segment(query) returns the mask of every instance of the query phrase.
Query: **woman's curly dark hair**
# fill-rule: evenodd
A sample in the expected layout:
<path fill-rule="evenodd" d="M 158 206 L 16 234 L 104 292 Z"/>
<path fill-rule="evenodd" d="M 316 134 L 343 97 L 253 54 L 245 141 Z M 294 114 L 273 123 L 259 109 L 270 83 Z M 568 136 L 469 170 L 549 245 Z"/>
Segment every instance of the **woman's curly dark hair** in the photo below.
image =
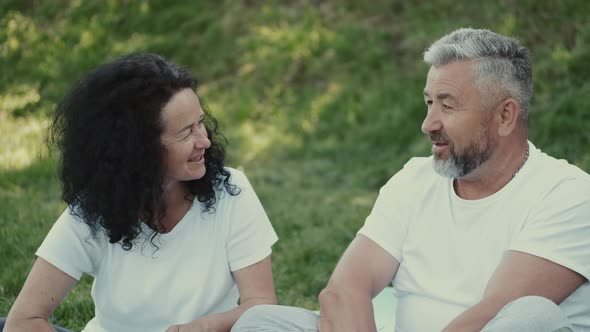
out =
<path fill-rule="evenodd" d="M 165 171 L 163 164 L 164 153 L 160 137 L 163 131 L 161 110 L 176 93 L 186 88 L 196 90 L 197 82 L 187 69 L 177 66 L 154 54 L 132 54 L 101 66 L 84 76 L 74 85 L 56 110 L 47 138 L 48 146 L 56 146 L 61 152 L 59 171 L 63 186 L 62 199 L 72 207 L 72 211 L 88 224 L 94 235 L 101 226 L 106 231 L 110 244 L 119 242 L 126 251 L 133 247 L 133 240 L 140 234 L 142 221 L 154 230 L 153 238 L 161 228 L 156 222 L 166 214 L 166 207 L 162 185 Z M 212 145 L 205 152 L 206 174 L 202 178 L 186 182 L 187 186 L 196 199 L 202 203 L 203 211 L 215 211 L 216 191 L 225 189 L 231 195 L 239 194 L 239 188 L 229 183 L 230 173 L 224 168 L 225 150 L 225 139 L 218 129 L 217 122 L 204 106 L 205 126 Z"/>

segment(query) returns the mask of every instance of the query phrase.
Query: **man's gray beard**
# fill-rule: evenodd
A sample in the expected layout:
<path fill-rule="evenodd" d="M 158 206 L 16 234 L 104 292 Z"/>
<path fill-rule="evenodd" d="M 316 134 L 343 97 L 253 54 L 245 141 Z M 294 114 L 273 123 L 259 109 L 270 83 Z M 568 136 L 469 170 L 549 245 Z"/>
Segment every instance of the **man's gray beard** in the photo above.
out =
<path fill-rule="evenodd" d="M 445 160 L 446 159 L 437 159 L 434 155 L 433 160 L 433 167 L 436 172 L 440 175 L 444 177 L 453 178 L 451 179 L 458 178 L 464 176 L 463 169 L 462 165 L 459 165 L 453 156 L 451 156 Z"/>
<path fill-rule="evenodd" d="M 460 154 L 458 154 L 451 145 L 451 155 L 446 159 L 439 159 L 435 156 L 433 156 L 433 167 L 436 172 L 443 177 L 458 178 L 465 176 L 474 170 L 489 159 L 492 152 L 492 148 L 490 145 L 489 139 L 487 143 L 482 149 L 476 143 L 469 146 Z"/>
<path fill-rule="evenodd" d="M 481 125 L 482 131 L 479 138 L 473 141 L 461 151 L 457 151 L 455 147 L 446 134 L 442 133 L 429 135 L 432 140 L 437 140 L 441 137 L 449 144 L 450 152 L 450 156 L 446 159 L 437 159 L 436 155 L 433 155 L 433 167 L 436 172 L 443 177 L 456 178 L 460 178 L 468 174 L 484 163 L 490 158 L 496 144 L 494 139 L 489 136 L 489 130 L 488 126 L 489 118 L 483 118 Z M 438 139 L 432 139 L 436 137 Z"/>

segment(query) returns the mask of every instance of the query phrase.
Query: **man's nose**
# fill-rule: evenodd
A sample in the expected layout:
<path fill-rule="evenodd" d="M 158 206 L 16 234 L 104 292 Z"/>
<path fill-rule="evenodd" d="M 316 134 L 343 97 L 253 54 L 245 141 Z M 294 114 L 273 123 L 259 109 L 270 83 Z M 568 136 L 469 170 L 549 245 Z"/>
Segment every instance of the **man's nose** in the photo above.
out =
<path fill-rule="evenodd" d="M 422 124 L 421 129 L 424 134 L 428 134 L 428 133 L 436 131 L 440 131 L 442 128 L 442 123 L 440 117 L 440 112 L 439 112 L 433 107 L 431 107 L 427 113 L 427 114 Z"/>

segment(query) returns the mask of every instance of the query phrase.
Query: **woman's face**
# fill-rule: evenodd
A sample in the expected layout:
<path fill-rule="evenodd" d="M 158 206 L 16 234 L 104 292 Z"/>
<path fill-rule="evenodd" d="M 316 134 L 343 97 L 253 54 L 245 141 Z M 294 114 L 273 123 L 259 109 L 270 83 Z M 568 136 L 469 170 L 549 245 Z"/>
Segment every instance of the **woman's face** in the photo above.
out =
<path fill-rule="evenodd" d="M 164 147 L 164 159 L 165 175 L 164 184 L 167 185 L 176 182 L 193 180 L 202 178 L 206 174 L 205 161 L 205 150 L 209 148 L 211 144 L 203 121 L 205 115 L 201 107 L 199 99 L 191 89 L 187 88 L 176 93 L 163 108 L 161 116 L 163 121 L 164 129 L 161 137 L 161 141 Z"/>

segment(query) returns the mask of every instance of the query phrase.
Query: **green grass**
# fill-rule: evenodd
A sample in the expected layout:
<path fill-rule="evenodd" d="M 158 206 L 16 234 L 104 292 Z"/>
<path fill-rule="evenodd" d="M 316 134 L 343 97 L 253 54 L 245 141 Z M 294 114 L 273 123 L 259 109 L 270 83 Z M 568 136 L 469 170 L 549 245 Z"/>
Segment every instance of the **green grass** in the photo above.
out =
<path fill-rule="evenodd" d="M 421 61 L 421 53 L 433 40 L 460 26 L 484 27 L 520 38 L 533 53 L 535 86 L 534 110 L 530 123 L 532 141 L 547 152 L 590 170 L 589 98 L 590 56 L 590 1 L 500 1 L 483 3 L 437 0 L 416 4 L 406 1 L 373 0 L 289 1 L 178 1 L 173 5 L 167 1 L 31 1 L 7 0 L 0 5 L 0 261 L 0 316 L 5 316 L 18 293 L 34 259 L 35 250 L 65 205 L 60 200 L 60 186 L 55 174 L 56 160 L 42 149 L 42 138 L 48 115 L 70 85 L 83 71 L 131 51 L 153 51 L 191 68 L 202 81 L 200 91 L 212 112 L 217 116 L 229 141 L 229 165 L 246 170 L 281 239 L 274 248 L 273 266 L 279 303 L 317 309 L 317 294 L 325 284 L 337 260 L 369 212 L 380 186 L 412 156 L 428 154 L 428 146 L 419 129 L 425 110 L 421 95 L 427 68 Z M 85 277 L 54 314 L 55 323 L 79 330 L 94 313 L 89 293 L 91 281 Z"/>

